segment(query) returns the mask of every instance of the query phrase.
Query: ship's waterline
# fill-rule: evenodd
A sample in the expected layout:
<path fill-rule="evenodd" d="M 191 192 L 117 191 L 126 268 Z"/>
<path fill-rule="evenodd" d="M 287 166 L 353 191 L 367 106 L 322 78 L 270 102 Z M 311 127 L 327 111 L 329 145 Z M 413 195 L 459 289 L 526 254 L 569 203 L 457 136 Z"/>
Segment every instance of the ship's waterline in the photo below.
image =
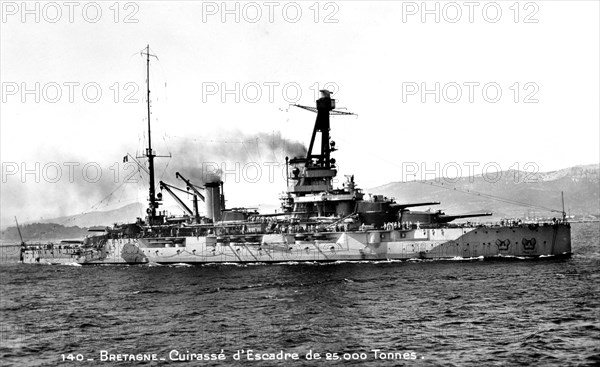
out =
<path fill-rule="evenodd" d="M 382 230 L 358 232 L 340 232 L 297 234 L 266 234 L 258 237 L 259 242 L 247 242 L 245 236 L 164 237 L 142 238 L 105 238 L 94 248 L 64 245 L 26 247 L 23 251 L 23 262 L 59 264 L 71 263 L 88 264 L 109 263 L 113 264 L 178 263 L 201 263 L 262 262 L 266 263 L 296 261 L 306 262 L 321 261 L 339 261 L 431 259 L 466 258 L 512 256 L 516 257 L 567 256 L 571 255 L 570 228 L 568 224 L 546 224 L 542 225 L 526 225 L 514 227 L 468 227 L 403 230 Z"/>

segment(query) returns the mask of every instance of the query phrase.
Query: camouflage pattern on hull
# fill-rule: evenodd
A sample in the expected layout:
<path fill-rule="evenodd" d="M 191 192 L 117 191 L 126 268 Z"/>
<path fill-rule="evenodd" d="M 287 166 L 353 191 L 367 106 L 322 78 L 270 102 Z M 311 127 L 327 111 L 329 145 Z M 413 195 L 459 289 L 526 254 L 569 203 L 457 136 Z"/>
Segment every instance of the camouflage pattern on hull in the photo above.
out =
<path fill-rule="evenodd" d="M 23 263 L 66 264 L 72 263 L 83 264 L 211 263 L 256 263 L 334 261 L 389 260 L 512 257 L 567 256 L 571 253 L 570 225 L 566 224 L 546 224 L 541 225 L 457 227 L 401 230 L 378 230 L 347 232 L 322 232 L 295 234 L 267 234 L 246 238 L 242 236 L 158 237 L 109 239 L 95 248 L 60 248 L 56 246 L 44 249 L 34 248 L 24 248 Z"/>

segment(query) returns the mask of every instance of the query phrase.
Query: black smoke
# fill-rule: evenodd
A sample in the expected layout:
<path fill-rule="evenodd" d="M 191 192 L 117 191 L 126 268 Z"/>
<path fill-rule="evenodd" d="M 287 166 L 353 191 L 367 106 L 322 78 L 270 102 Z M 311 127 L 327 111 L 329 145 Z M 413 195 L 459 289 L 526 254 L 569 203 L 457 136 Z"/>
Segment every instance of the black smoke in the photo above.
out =
<path fill-rule="evenodd" d="M 263 164 L 266 162 L 283 166 L 285 162 L 285 156 L 290 158 L 307 155 L 307 149 L 302 143 L 295 140 L 284 138 L 280 132 L 247 134 L 239 131 L 234 131 L 201 138 L 189 137 L 169 136 L 165 140 L 165 145 L 171 157 L 168 163 L 156 165 L 158 167 L 163 166 L 162 172 L 157 168 L 157 174 L 170 180 L 175 177 L 175 172 L 179 172 L 185 177 L 199 185 L 209 182 L 221 181 L 223 174 L 222 168 L 235 170 L 236 164 L 242 166 L 249 163 Z"/>
<path fill-rule="evenodd" d="M 62 150 L 58 148 L 39 149 L 37 162 L 1 162 L 9 165 L 16 164 L 20 169 L 16 174 L 5 176 L 1 186 L 2 227 L 12 224 L 14 215 L 24 222 L 70 215 L 94 211 L 115 209 L 133 202 L 147 202 L 149 177 L 146 171 L 148 163 L 146 158 L 142 158 L 145 147 L 134 151 L 131 146 L 111 146 L 109 141 L 106 154 L 98 157 L 90 157 L 83 152 Z M 233 131 L 203 137 L 153 136 L 153 152 L 158 155 L 170 155 L 170 158 L 155 157 L 155 177 L 158 192 L 158 182 L 162 180 L 180 187 L 186 186 L 176 178 L 174 173 L 179 172 L 194 183 L 200 185 L 221 179 L 221 167 L 233 167 L 236 163 L 243 165 L 253 161 L 259 164 L 267 162 L 285 165 L 285 157 L 306 156 L 306 148 L 301 142 L 284 138 L 280 132 L 249 134 Z M 37 173 L 21 176 L 20 167 L 31 170 L 37 163 L 40 168 Z M 55 175 L 55 166 L 61 167 L 60 178 Z M 216 166 L 216 170 L 202 169 Z M 99 170 L 100 176 L 94 174 Z"/>

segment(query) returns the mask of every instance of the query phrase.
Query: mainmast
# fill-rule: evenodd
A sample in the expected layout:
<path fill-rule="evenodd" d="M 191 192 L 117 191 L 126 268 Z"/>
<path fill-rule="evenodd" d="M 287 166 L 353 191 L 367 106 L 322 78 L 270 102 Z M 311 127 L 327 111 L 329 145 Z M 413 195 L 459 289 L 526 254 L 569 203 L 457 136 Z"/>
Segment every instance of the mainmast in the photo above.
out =
<path fill-rule="evenodd" d="M 149 174 L 150 178 L 149 187 L 149 207 L 147 211 L 151 225 L 156 215 L 156 210 L 159 204 L 158 204 L 155 191 L 154 159 L 155 155 L 152 150 L 151 139 L 151 122 L 150 99 L 150 86 L 149 88 L 150 78 L 149 70 L 150 64 L 150 56 L 156 56 L 150 54 L 149 44 L 143 52 L 142 50 L 142 55 L 146 55 L 147 69 L 147 113 L 148 135 L 148 147 L 145 154 L 148 159 L 149 165 Z"/>
<path fill-rule="evenodd" d="M 565 192 L 561 191 L 562 210 L 562 222 L 565 223 L 566 221 L 566 215 L 564 201 L 564 193 Z"/>
<path fill-rule="evenodd" d="M 311 111 L 316 112 L 317 116 L 306 157 L 307 166 L 326 169 L 332 169 L 335 161 L 330 158 L 331 152 L 336 151 L 335 142 L 330 141 L 330 115 L 354 115 L 353 113 L 335 110 L 335 104 L 336 100 L 331 98 L 331 92 L 327 90 L 320 90 L 320 97 L 316 102 L 317 108 L 305 106 L 295 104 L 294 106 Z M 318 153 L 314 153 L 315 141 L 318 133 L 321 133 L 321 146 Z"/>
<path fill-rule="evenodd" d="M 305 158 L 300 157 L 292 158 L 288 163 L 293 165 L 292 176 L 288 176 L 288 193 L 303 195 L 307 193 L 320 193 L 332 190 L 332 179 L 336 176 L 335 159 L 331 158 L 331 153 L 336 150 L 335 146 L 335 142 L 330 140 L 330 115 L 355 115 L 352 113 L 343 111 L 335 110 L 335 99 L 331 99 L 331 92 L 327 90 L 320 90 L 320 97 L 316 102 L 316 107 L 303 106 L 295 104 L 294 106 L 317 113 L 317 116 L 311 138 L 310 144 Z M 321 136 L 320 148 L 315 146 L 316 137 L 320 132 Z M 293 181 L 292 185 L 289 184 L 289 179 Z"/>
<path fill-rule="evenodd" d="M 24 240 L 23 239 L 22 234 L 20 230 L 19 224 L 16 215 L 15 217 L 15 221 L 18 232 L 21 242 L 21 246 L 24 246 L 25 244 Z"/>
<path fill-rule="evenodd" d="M 15 221 L 19 236 L 21 241 L 20 246 L 20 261 L 23 262 L 23 255 L 25 248 L 25 242 L 23 239 L 22 234 L 20 230 L 19 224 L 17 220 L 17 218 L 15 215 Z"/>

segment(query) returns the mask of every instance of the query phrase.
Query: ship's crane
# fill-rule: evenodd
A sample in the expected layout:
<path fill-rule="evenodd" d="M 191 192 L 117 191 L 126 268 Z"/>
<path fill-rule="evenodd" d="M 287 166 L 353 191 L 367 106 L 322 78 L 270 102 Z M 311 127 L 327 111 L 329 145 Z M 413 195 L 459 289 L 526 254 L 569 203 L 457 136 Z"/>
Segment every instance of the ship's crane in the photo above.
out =
<path fill-rule="evenodd" d="M 187 187 L 188 190 L 192 190 L 202 201 L 205 201 L 205 196 L 201 193 L 200 193 L 198 189 L 203 189 L 205 188 L 192 184 L 189 180 L 184 177 L 178 172 L 176 172 L 176 178 L 180 179 L 186 183 Z"/>
<path fill-rule="evenodd" d="M 187 194 L 189 194 L 189 192 L 180 188 L 174 186 L 166 183 L 160 180 L 160 190 L 166 190 L 187 214 L 195 218 L 196 223 L 200 223 L 200 218 L 198 210 L 197 197 L 194 193 L 194 200 L 193 198 L 194 206 L 194 212 L 171 190 L 177 190 Z"/>
<path fill-rule="evenodd" d="M 199 219 L 198 208 L 198 196 L 203 202 L 207 202 L 205 196 L 201 193 L 200 193 L 199 189 L 204 189 L 204 188 L 193 184 L 193 183 L 184 177 L 178 172 L 176 172 L 176 178 L 180 179 L 186 183 L 186 188 L 187 190 L 191 190 L 194 192 L 193 201 L 194 210 L 196 218 L 197 223 L 199 223 L 200 217 Z"/>

